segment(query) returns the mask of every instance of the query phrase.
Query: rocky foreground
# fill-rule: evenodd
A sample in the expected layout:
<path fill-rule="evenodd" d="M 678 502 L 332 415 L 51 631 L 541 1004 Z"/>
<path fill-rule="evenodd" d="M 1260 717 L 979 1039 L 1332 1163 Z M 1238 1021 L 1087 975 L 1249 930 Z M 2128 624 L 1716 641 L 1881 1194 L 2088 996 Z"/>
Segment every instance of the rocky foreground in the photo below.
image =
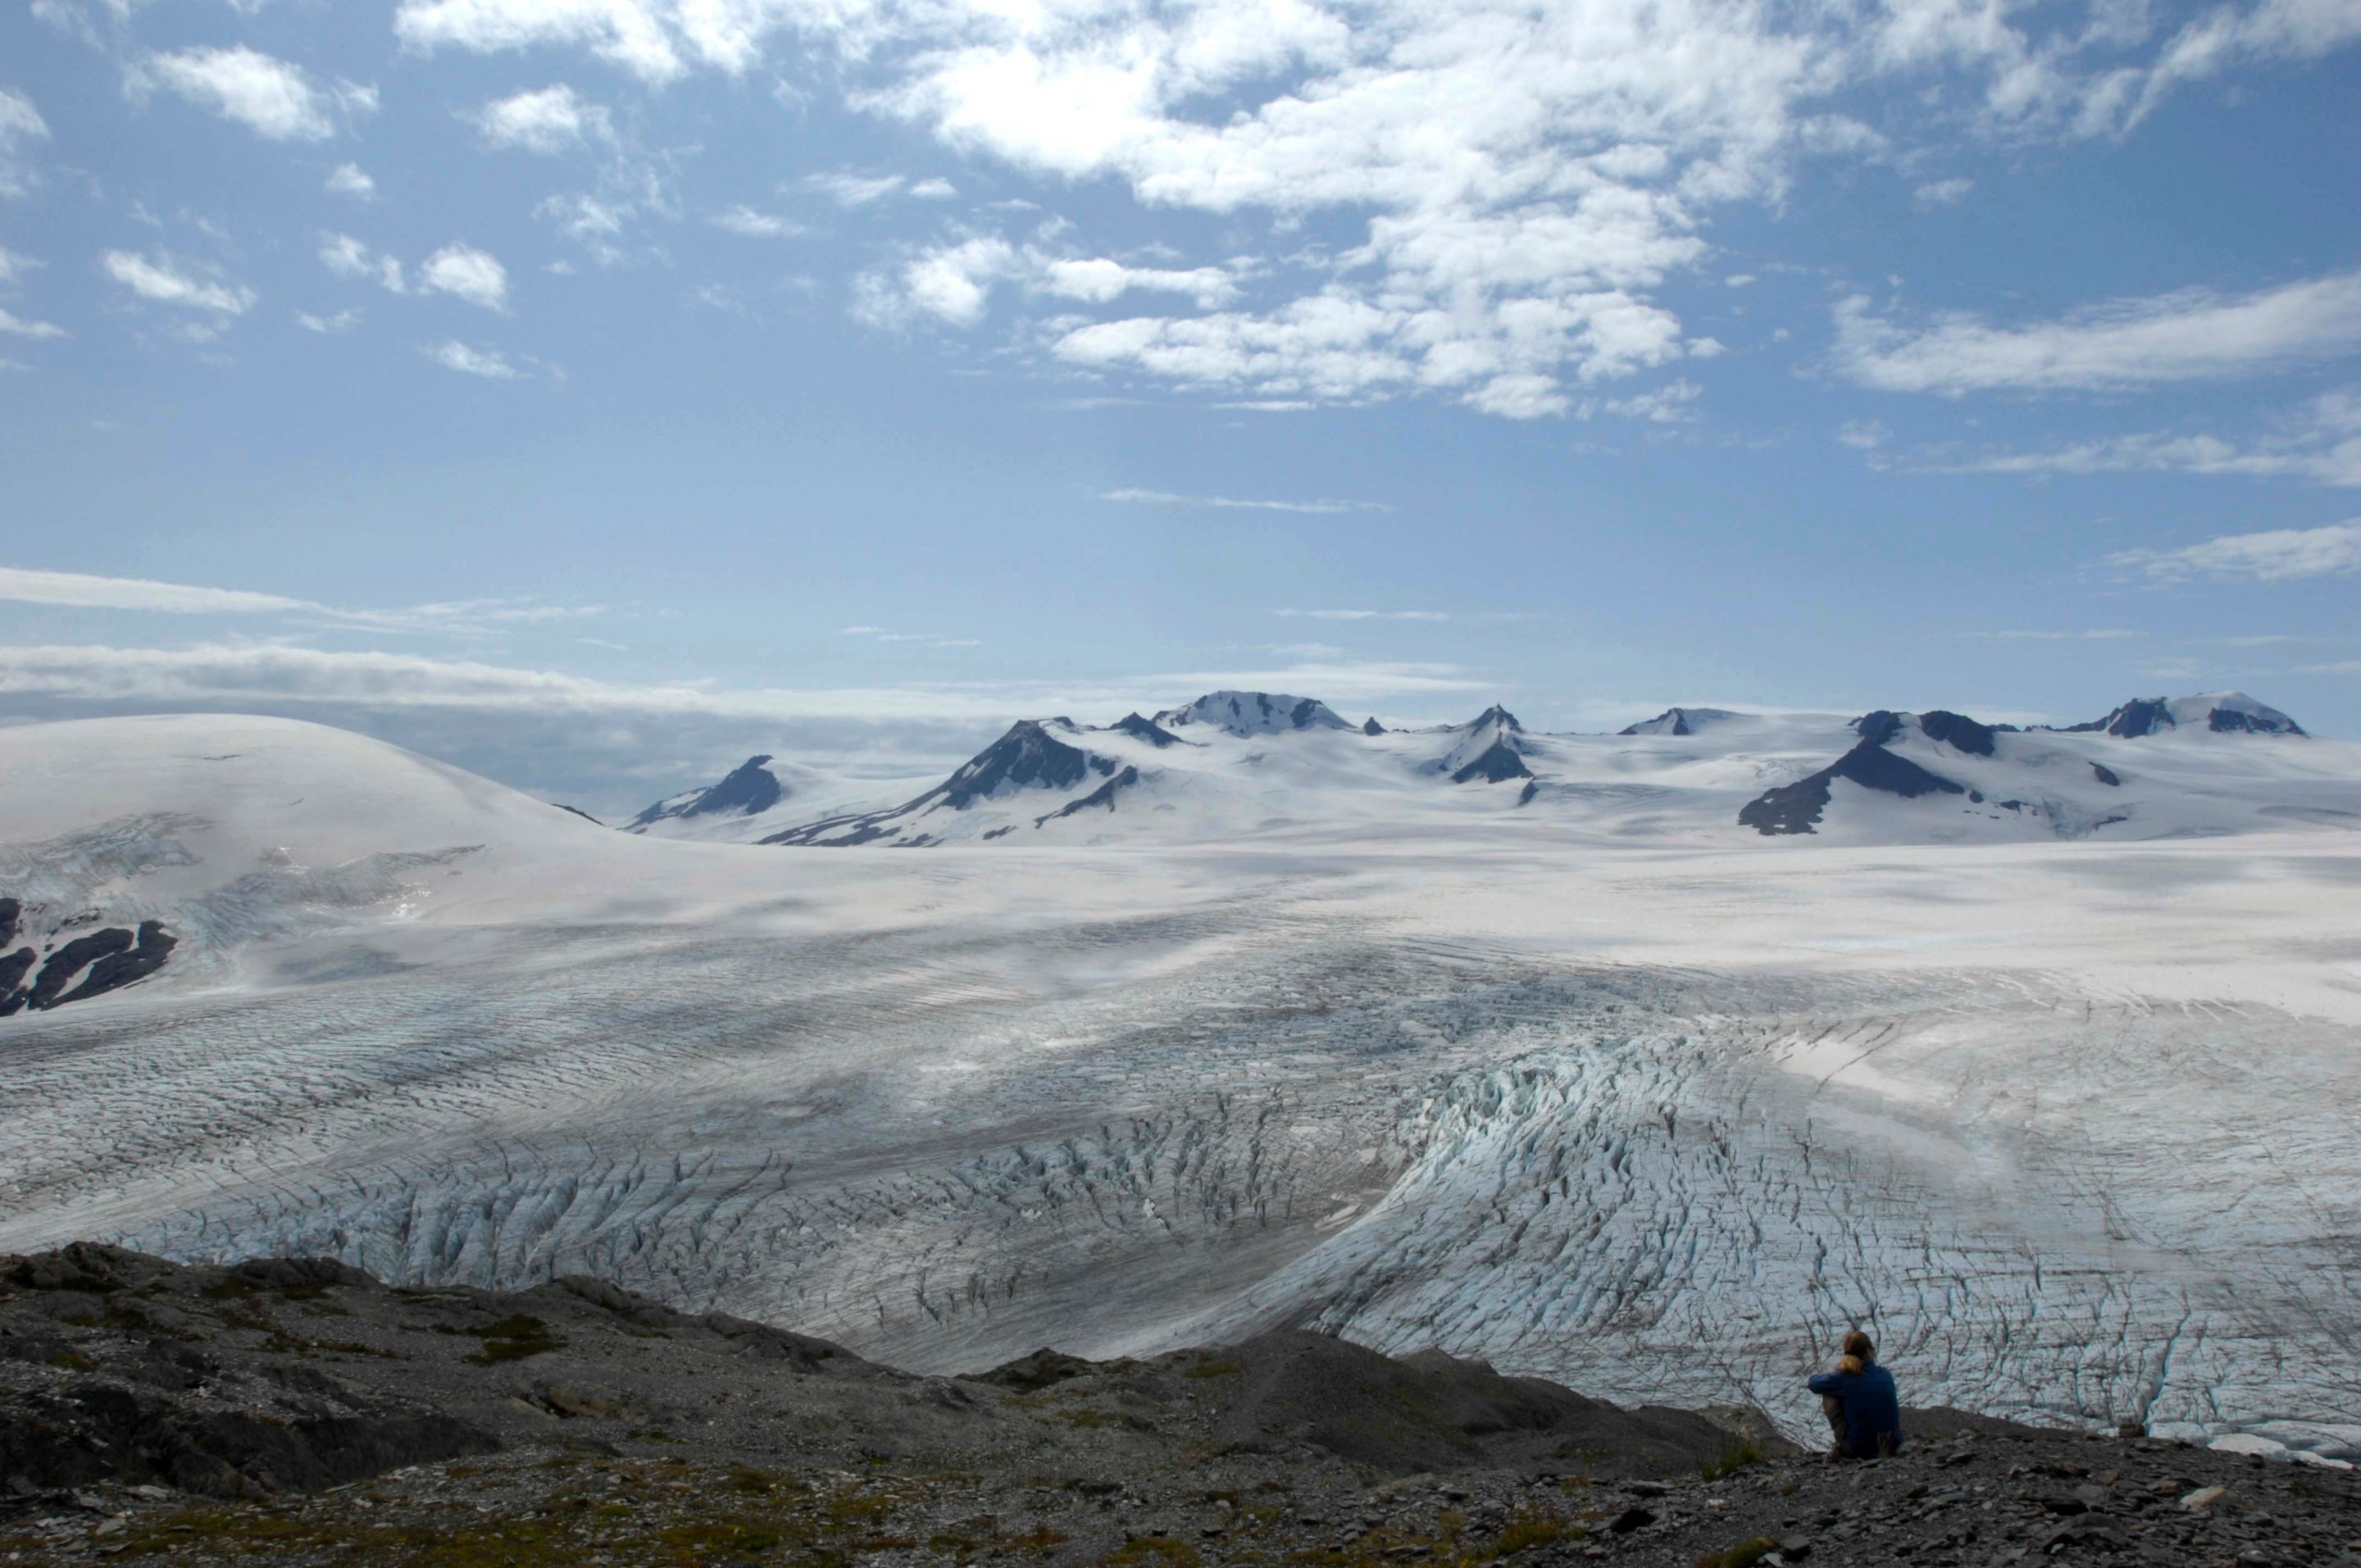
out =
<path fill-rule="evenodd" d="M 2278 1464 L 2127 1434 L 2092 1440 L 1947 1411 L 1912 1411 L 1910 1451 L 1878 1464 L 1831 1465 L 1782 1442 L 1756 1412 L 1624 1409 L 1433 1353 L 1396 1359 L 1293 1332 L 1139 1361 L 1087 1363 L 1047 1352 L 972 1376 L 914 1377 L 818 1341 L 724 1315 L 687 1316 L 588 1279 L 566 1279 L 527 1292 L 391 1288 L 332 1261 L 272 1259 L 204 1269 L 89 1245 L 0 1261 L 0 1559 L 16 1563 L 127 1559 L 272 1563 L 944 1565 L 980 1560 L 1188 1568 L 1202 1563 L 1536 1565 L 1973 1564 L 2048 1559 L 2189 1564 L 2361 1564 L 2361 1493 L 2351 1472 Z"/>

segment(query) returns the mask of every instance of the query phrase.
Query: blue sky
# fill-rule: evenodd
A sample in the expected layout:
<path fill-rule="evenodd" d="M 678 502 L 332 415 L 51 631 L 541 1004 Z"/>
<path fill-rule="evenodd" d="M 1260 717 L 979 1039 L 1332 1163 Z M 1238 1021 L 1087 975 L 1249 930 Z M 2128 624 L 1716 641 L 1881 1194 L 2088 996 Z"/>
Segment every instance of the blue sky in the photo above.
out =
<path fill-rule="evenodd" d="M 1413 3 L 869 0 L 39 0 L 0 12 L 0 718 L 212 708 L 295 713 L 379 733 L 609 810 L 766 750 L 846 770 L 926 772 L 1024 713 L 1104 719 L 1228 684 L 1301 691 L 1397 720 L 1466 717 L 1498 696 L 1543 728 L 1605 728 L 1676 702 L 1842 707 L 1951 706 L 1991 718 L 2088 718 L 2128 696 L 2242 686 L 2325 732 L 2361 733 L 2361 5 L 2333 0 L 2218 5 Z"/>

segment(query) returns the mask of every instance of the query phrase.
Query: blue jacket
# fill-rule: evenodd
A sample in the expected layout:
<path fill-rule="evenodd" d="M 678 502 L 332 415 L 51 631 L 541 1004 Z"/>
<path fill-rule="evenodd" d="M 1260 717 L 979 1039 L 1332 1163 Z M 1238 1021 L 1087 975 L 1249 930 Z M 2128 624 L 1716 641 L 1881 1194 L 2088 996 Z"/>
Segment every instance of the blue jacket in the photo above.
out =
<path fill-rule="evenodd" d="M 1872 1362 L 1858 1377 L 1840 1372 L 1821 1373 L 1808 1379 L 1807 1387 L 1813 1393 L 1840 1399 L 1846 1424 L 1846 1453 L 1854 1458 L 1873 1458 L 1879 1453 L 1878 1438 L 1891 1432 L 1896 1451 L 1902 1442 L 1897 1390 L 1893 1377 L 1883 1366 Z"/>

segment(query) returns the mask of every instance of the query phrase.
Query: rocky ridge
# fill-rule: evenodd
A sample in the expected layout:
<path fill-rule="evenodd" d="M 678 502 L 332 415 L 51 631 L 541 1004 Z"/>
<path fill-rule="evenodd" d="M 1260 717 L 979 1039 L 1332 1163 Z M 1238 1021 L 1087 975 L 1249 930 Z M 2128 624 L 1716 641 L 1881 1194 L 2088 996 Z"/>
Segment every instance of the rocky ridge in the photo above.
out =
<path fill-rule="evenodd" d="M 1795 1563 L 1967 1565 L 2039 1560 L 2224 1565 L 2360 1563 L 2361 1497 L 2350 1471 L 2280 1464 L 2122 1432 L 2089 1438 L 1944 1410 L 1910 1412 L 1911 1446 L 1885 1462 L 1832 1464 L 1784 1444 L 1755 1412 L 1627 1409 L 1432 1352 L 1394 1359 L 1314 1334 L 1279 1331 L 1232 1346 L 1096 1364 L 1046 1351 L 966 1376 L 911 1376 L 816 1340 L 723 1315 L 685 1314 L 585 1277 L 520 1292 L 391 1288 L 329 1260 L 270 1259 L 192 1269 L 110 1247 L 0 1259 L 0 1558 L 11 1562 L 658 1563 L 959 1564 L 983 1560 L 1195 1568 L 1206 1563 L 1620 1563 L 1674 1568 Z"/>

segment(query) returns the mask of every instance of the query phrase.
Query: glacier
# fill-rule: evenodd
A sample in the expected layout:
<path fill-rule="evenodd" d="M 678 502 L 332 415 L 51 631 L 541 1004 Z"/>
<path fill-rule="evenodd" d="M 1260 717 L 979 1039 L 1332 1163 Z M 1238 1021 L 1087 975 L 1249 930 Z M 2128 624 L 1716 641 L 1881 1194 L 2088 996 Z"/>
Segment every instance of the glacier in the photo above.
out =
<path fill-rule="evenodd" d="M 1921 801 L 1848 800 L 1853 831 L 1767 840 L 1735 822 L 1736 802 L 1805 775 L 1856 740 L 1840 720 L 1785 721 L 1794 745 L 1736 716 L 1686 737 L 1521 738 L 1543 791 L 1423 777 L 1414 813 L 1359 773 L 1319 794 L 1318 749 L 1381 740 L 1329 725 L 1243 736 L 1188 726 L 1188 768 L 1235 742 L 1296 798 L 1223 834 L 1097 841 L 819 850 L 674 841 L 613 832 L 426 760 L 313 725 L 210 717 L 0 730 L 1 867 L 51 905 L 174 922 L 187 957 L 126 992 L 0 1022 L 0 1249 L 96 1236 L 191 1260 L 323 1252 L 405 1282 L 512 1285 L 588 1271 L 692 1309 L 726 1308 L 926 1370 L 973 1368 L 1043 1345 L 1106 1356 L 1304 1323 L 1394 1352 L 1433 1345 L 1628 1402 L 1759 1404 L 1798 1432 L 1816 1418 L 1799 1381 L 1852 1321 L 1868 1323 L 1916 1402 L 2361 1457 L 2354 1295 L 2361 1221 L 2361 899 L 2354 747 L 2249 732 L 2037 736 L 2021 754 L 2092 792 L 2091 757 L 2148 783 L 2150 839 L 2005 832 L 1960 843 Z M 1382 742 L 1441 756 L 1466 729 Z"/>

